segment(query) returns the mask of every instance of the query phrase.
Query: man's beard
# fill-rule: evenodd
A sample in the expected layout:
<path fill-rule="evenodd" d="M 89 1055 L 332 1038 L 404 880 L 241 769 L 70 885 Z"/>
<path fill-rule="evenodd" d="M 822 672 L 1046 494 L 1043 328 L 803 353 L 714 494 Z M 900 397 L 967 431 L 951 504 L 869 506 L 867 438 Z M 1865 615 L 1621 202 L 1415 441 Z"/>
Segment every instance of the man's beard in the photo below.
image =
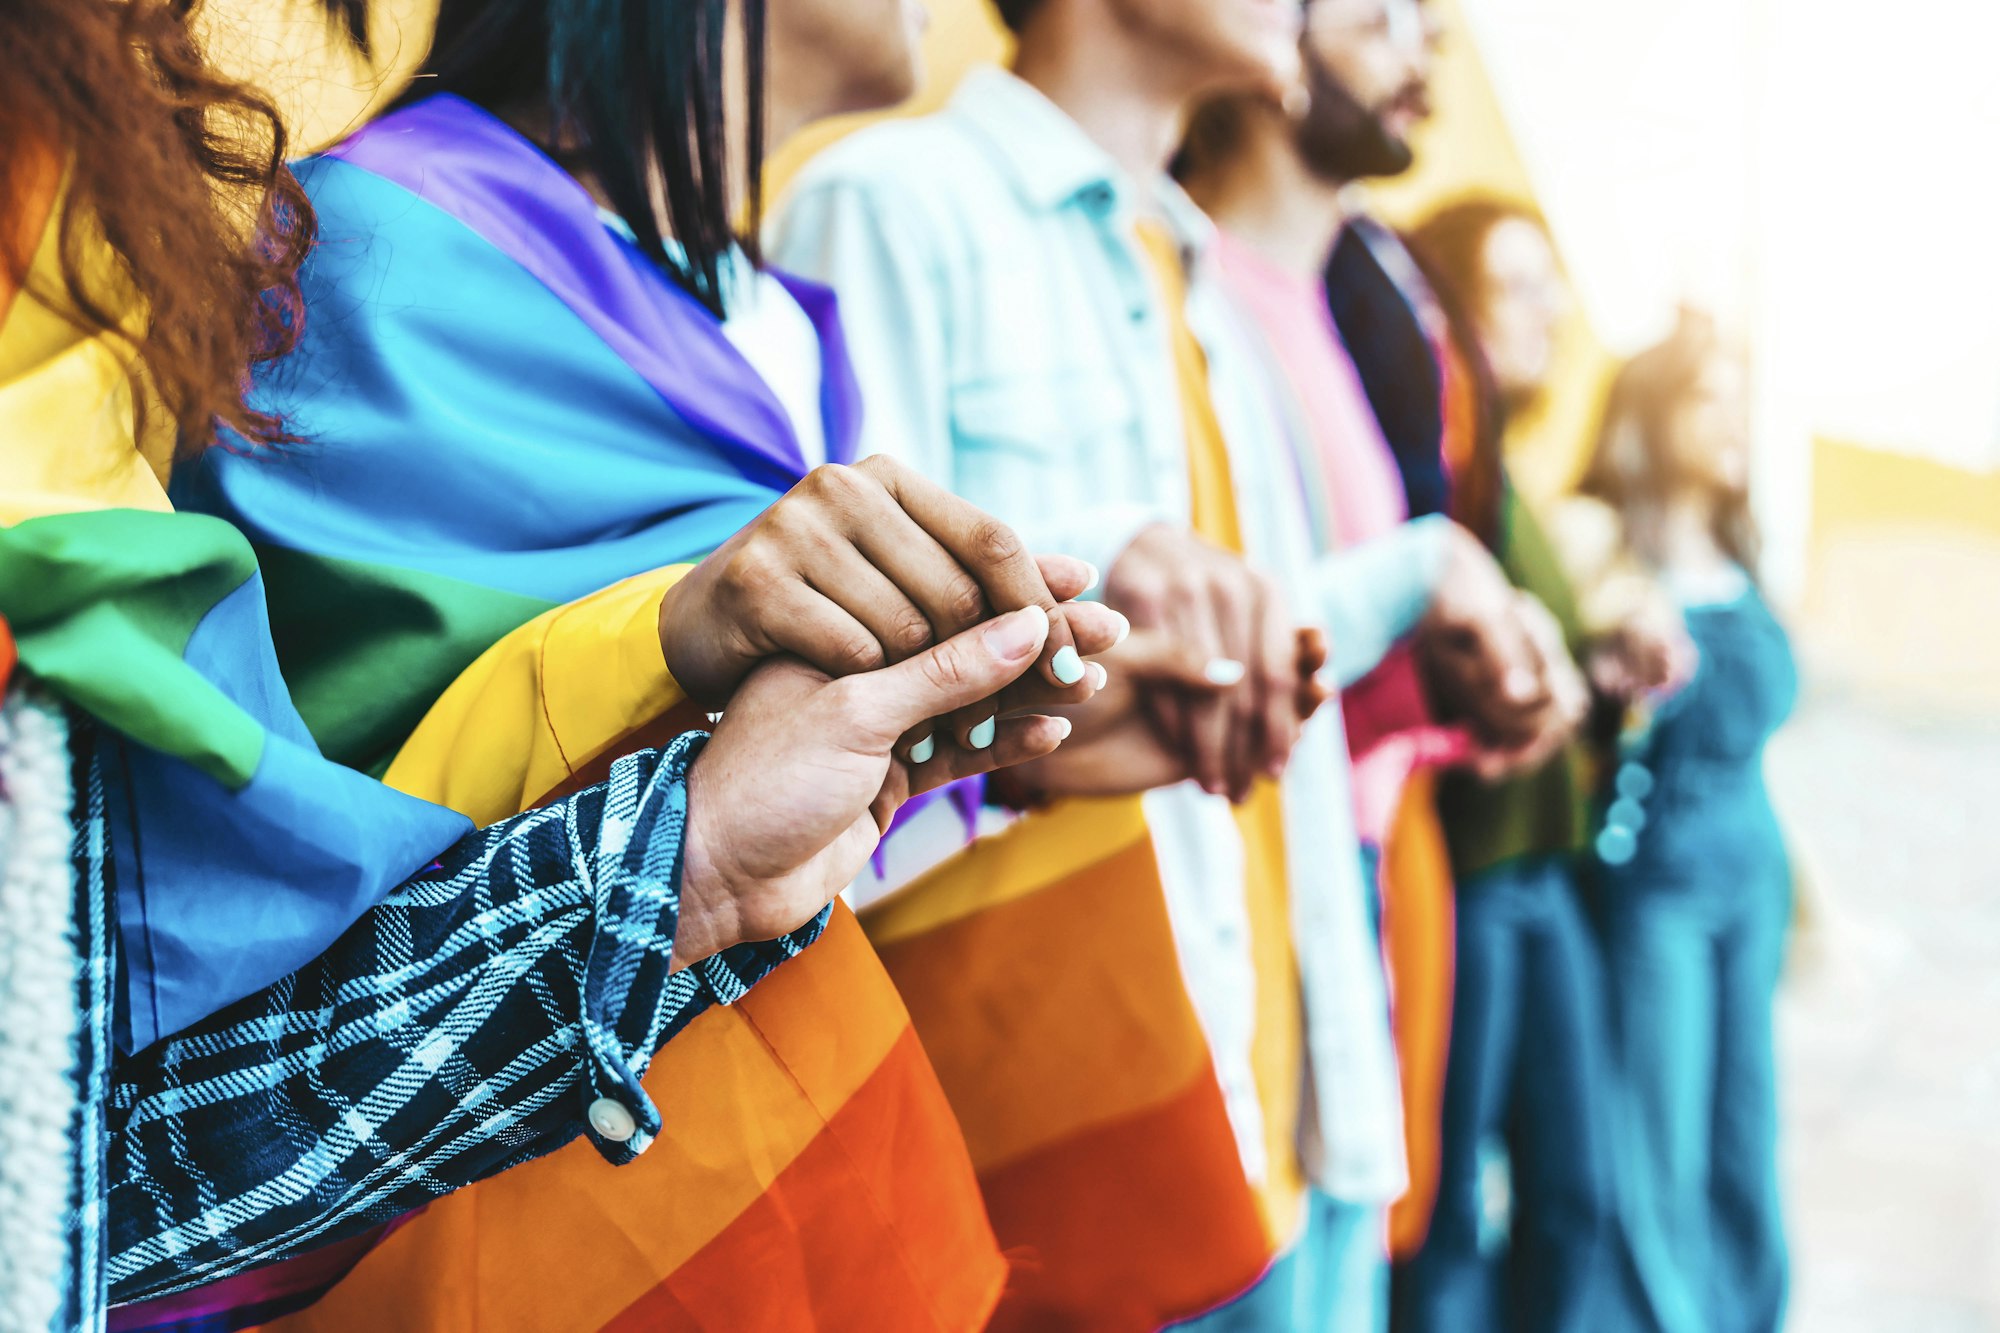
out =
<path fill-rule="evenodd" d="M 1323 178 L 1338 182 L 1399 175 L 1411 167 L 1415 156 L 1409 144 L 1389 131 L 1381 115 L 1362 105 L 1322 63 L 1307 53 L 1305 71 L 1310 98 L 1309 109 L 1295 130 L 1297 146 L 1306 165 Z"/>

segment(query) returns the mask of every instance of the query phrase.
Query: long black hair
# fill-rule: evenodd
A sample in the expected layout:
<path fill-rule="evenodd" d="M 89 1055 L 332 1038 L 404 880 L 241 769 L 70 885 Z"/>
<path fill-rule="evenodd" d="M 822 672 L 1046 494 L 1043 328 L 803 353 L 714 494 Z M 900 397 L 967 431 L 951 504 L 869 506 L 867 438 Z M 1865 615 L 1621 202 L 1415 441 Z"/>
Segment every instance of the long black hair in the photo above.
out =
<path fill-rule="evenodd" d="M 370 50 L 368 18 L 370 0 L 321 0 L 330 20 L 343 27 L 354 44 L 365 54 Z"/>
<path fill-rule="evenodd" d="M 588 168 L 647 256 L 673 273 L 716 315 L 723 315 L 722 270 L 731 249 L 741 247 L 756 263 L 765 134 L 765 0 L 442 0 L 432 50 L 407 99 L 450 91 L 493 112 L 523 108 L 542 112 L 552 141 L 544 147 L 567 166 Z M 741 231 L 730 189 L 724 85 L 725 35 L 732 6 L 740 6 L 744 35 L 748 205 Z M 668 252 L 655 201 L 662 202 L 679 255 Z M 347 14 L 366 0 L 324 0 Z"/>

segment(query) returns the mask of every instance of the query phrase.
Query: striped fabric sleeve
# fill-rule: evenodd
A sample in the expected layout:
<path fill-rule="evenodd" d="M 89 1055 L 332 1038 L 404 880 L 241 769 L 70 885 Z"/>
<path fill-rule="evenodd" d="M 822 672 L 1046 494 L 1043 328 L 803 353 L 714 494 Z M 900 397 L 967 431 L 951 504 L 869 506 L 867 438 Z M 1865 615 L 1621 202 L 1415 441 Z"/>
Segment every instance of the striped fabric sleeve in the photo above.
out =
<path fill-rule="evenodd" d="M 670 974 L 688 767 L 705 737 L 691 732 L 665 750 L 622 757 L 606 783 L 474 834 L 368 914 L 318 961 L 118 1067 L 112 1095 L 108 1212 L 110 1289 L 119 1303 L 172 1293 L 341 1240 L 588 1133 L 614 1163 L 641 1153 L 661 1129 L 660 1113 L 638 1083 L 651 1054 L 719 996 L 731 999 L 817 936 L 824 917 L 794 935 Z M 78 873 L 95 883 L 114 872 L 93 829 L 103 812 L 83 812 L 78 839 Z"/>

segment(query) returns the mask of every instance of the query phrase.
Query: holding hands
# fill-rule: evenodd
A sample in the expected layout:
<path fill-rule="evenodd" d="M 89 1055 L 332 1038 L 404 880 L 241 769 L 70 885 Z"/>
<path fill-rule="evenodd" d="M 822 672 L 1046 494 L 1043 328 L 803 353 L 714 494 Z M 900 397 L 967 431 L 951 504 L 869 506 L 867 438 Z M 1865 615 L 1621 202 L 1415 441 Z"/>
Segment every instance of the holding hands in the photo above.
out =
<path fill-rule="evenodd" d="M 1164 749 L 1182 758 L 1175 766 L 1211 792 L 1242 801 L 1256 778 L 1281 773 L 1305 721 L 1326 696 L 1321 691 L 1302 709 L 1312 671 L 1301 677 L 1302 646 L 1296 625 L 1277 583 L 1236 556 L 1183 529 L 1157 524 L 1144 528 L 1126 548 L 1106 578 L 1104 601 L 1126 615 L 1137 630 L 1158 631 L 1162 644 L 1134 654 L 1154 672 L 1140 683 L 1140 698 Z"/>
<path fill-rule="evenodd" d="M 874 456 L 852 466 L 821 466 L 687 575 L 662 601 L 659 630 L 669 669 L 691 699 L 718 708 L 757 664 L 777 654 L 789 654 L 831 676 L 871 671 L 906 660 L 995 615 L 1031 606 L 1043 612 L 1049 628 L 1032 673 L 1011 678 L 1006 692 L 969 700 L 942 720 L 947 734 L 962 749 L 990 745 L 997 718 L 1013 709 L 1080 703 L 1091 694 L 1093 673 L 1083 659 L 1105 649 L 1125 631 L 1123 619 L 1099 605 L 1073 602 L 1097 577 L 1088 563 L 1061 556 L 1034 557 L 1008 526 L 886 456 Z M 932 727 L 917 717 L 905 745 L 920 761 L 937 748 Z"/>
<path fill-rule="evenodd" d="M 860 872 L 901 802 L 950 781 L 1047 755 L 1070 733 L 1069 721 L 1039 714 L 1000 719 L 988 744 L 976 748 L 942 747 L 929 762 L 913 763 L 893 753 L 900 737 L 927 718 L 947 715 L 976 702 L 1002 695 L 1035 665 L 1050 636 L 1051 618 L 1036 607 L 995 618 L 893 666 L 836 679 L 796 658 L 778 657 L 757 666 L 744 680 L 688 776 L 688 819 L 683 847 L 681 919 L 675 945 L 676 965 L 685 965 L 742 942 L 780 937 L 810 921 Z"/>
<path fill-rule="evenodd" d="M 1466 726 L 1483 751 L 1473 766 L 1489 779 L 1539 764 L 1571 736 L 1588 711 L 1589 692 L 1566 647 L 1560 626 L 1538 599 L 1513 587 L 1487 550 L 1466 530 L 1454 526 L 1447 566 L 1431 607 L 1415 637 L 1416 659 L 1436 716 Z"/>
<path fill-rule="evenodd" d="M 724 714 L 690 772 L 676 963 L 683 965 L 748 940 L 775 938 L 807 923 L 858 874 L 904 800 L 958 779 L 1046 756 L 1068 735 L 1072 723 L 1045 710 L 1090 700 L 1107 681 L 1105 668 L 1082 660 L 1116 646 L 1130 626 L 1115 610 L 1071 601 L 1097 579 L 1088 563 L 1061 556 L 1032 557 L 1009 527 L 887 458 L 819 468 L 670 589 L 659 609 L 659 634 L 668 669 L 693 701 Z"/>

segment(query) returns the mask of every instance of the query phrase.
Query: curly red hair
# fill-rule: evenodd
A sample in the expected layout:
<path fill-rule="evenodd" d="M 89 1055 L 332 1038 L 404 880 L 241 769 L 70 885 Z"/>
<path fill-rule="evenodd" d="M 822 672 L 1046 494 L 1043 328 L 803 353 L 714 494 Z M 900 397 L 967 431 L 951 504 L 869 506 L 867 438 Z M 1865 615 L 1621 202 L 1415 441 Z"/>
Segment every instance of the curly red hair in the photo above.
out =
<path fill-rule="evenodd" d="M 55 290 L 37 290 L 29 270 L 41 219 L 0 216 L 0 261 L 15 286 L 94 333 L 129 347 L 136 369 L 177 426 L 182 454 L 200 449 L 224 427 L 255 443 L 284 438 L 281 422 L 246 401 L 250 368 L 292 349 L 302 318 L 295 275 L 313 239 L 313 217 L 303 191 L 285 164 L 285 131 L 275 108 L 264 95 L 219 73 L 206 62 L 189 26 L 198 0 L 8 0 L 0 6 L 0 50 L 8 53 L 0 83 L 0 200 L 16 212 L 56 170 L 68 173 L 54 219 L 60 278 Z M 117 263 L 102 262 L 106 242 Z"/>

